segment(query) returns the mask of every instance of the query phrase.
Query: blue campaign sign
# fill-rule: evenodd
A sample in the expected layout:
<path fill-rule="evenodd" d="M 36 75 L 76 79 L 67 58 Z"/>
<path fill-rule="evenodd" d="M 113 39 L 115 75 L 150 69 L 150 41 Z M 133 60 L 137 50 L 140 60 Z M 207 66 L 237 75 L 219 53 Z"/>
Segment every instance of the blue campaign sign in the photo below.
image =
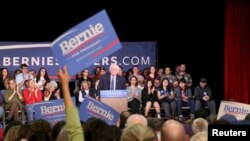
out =
<path fill-rule="evenodd" d="M 96 117 L 101 119 L 105 121 L 107 123 L 111 125 L 115 125 L 118 120 L 119 117 L 119 113 L 111 107 L 105 104 L 90 97 L 89 96 L 85 96 L 84 99 L 84 101 L 82 102 L 80 107 L 79 110 L 80 119 L 83 121 L 85 121 L 92 117 Z"/>
<path fill-rule="evenodd" d="M 101 90 L 100 92 L 101 98 L 127 98 L 128 97 L 127 94 L 128 96 L 128 91 L 126 90 Z"/>
<path fill-rule="evenodd" d="M 63 98 L 58 100 L 52 100 L 47 102 L 43 102 L 34 104 L 34 108 L 33 106 L 35 113 L 35 119 L 44 119 L 48 121 L 53 125 L 57 122 L 60 121 L 65 120 L 66 117 L 65 112 L 65 107 Z M 75 103 L 75 97 L 72 97 L 73 102 Z"/>
<path fill-rule="evenodd" d="M 100 59 L 113 53 L 122 48 L 122 46 L 114 29 L 105 10 L 104 10 L 91 17 L 83 22 L 79 24 L 67 31 L 55 40 L 52 44 L 52 49 L 61 66 L 67 65 L 69 69 L 69 73 L 71 76 L 75 74 L 83 69 L 88 67 Z"/>

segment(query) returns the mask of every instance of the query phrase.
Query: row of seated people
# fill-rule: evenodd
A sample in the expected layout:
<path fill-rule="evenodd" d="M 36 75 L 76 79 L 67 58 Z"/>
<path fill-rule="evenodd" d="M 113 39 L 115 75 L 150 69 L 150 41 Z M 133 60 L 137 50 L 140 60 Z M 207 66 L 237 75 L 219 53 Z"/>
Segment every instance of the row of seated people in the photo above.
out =
<path fill-rule="evenodd" d="M 152 105 L 156 111 L 158 119 L 161 117 L 161 106 L 163 107 L 166 117 L 173 117 L 177 115 L 181 118 L 183 117 L 182 108 L 183 106 L 190 107 L 190 113 L 192 114 L 203 106 L 207 106 L 211 114 L 216 115 L 216 107 L 215 103 L 212 99 L 212 93 L 210 88 L 206 87 L 207 81 L 204 77 L 200 81 L 200 85 L 195 88 L 194 96 L 192 93 L 192 90 L 186 86 L 186 82 L 184 78 L 179 81 L 179 86 L 175 88 L 171 87 L 168 79 L 164 78 L 161 83 L 161 86 L 157 89 L 155 88 L 152 80 L 147 80 L 145 86 L 142 88 L 137 86 L 138 81 L 136 76 L 131 76 L 129 86 L 127 87 L 128 93 L 128 107 L 130 107 L 132 113 L 140 113 L 140 109 L 145 108 L 144 116 L 148 116 L 150 110 Z M 81 85 L 81 90 L 75 93 L 78 107 L 84 99 L 84 95 L 88 95 L 99 100 L 100 100 L 98 96 L 96 96 L 96 90 L 90 87 L 90 83 L 87 81 L 83 81 Z"/>
<path fill-rule="evenodd" d="M 33 116 L 33 106 L 34 104 L 39 102 L 52 100 L 61 98 L 59 89 L 57 89 L 58 85 L 56 81 L 51 81 L 45 85 L 45 91 L 41 91 L 40 89 L 36 87 L 35 82 L 34 80 L 30 79 L 25 81 L 26 88 L 22 90 L 20 88 L 16 83 L 15 79 L 13 78 L 9 78 L 8 81 L 7 86 L 8 84 L 7 89 L 1 90 L 0 96 L 2 100 L 2 113 L 1 113 L 4 117 L 3 113 L 7 113 L 6 111 L 8 111 L 8 115 L 6 118 L 7 123 L 13 120 L 16 121 L 25 121 L 24 117 L 25 118 L 24 114 L 26 111 L 27 115 L 28 121 L 33 121 L 34 117 Z M 19 114 L 21 110 L 22 115 L 21 120 Z"/>

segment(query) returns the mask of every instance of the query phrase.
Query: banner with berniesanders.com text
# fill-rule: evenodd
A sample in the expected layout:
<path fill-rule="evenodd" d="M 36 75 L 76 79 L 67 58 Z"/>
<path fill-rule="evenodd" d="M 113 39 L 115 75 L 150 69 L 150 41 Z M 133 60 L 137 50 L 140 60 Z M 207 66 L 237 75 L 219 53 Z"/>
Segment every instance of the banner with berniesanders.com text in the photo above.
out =
<path fill-rule="evenodd" d="M 119 113 L 111 107 L 106 104 L 105 104 L 90 97 L 86 95 L 84 98 L 84 100 L 81 104 L 79 110 L 80 119 L 83 121 L 85 121 L 92 117 L 95 117 L 99 118 L 103 120 L 107 123 L 111 125 L 116 125 L 117 122 L 119 117 Z"/>
<path fill-rule="evenodd" d="M 109 55 L 122 48 L 122 46 L 111 23 L 105 10 L 102 11 L 74 27 L 69 30 L 65 33 L 56 39 L 52 44 L 52 49 L 61 66 L 67 65 L 69 69 L 69 73 L 71 76 L 82 70 L 83 68 L 87 68 L 95 62 L 104 57 Z"/>
<path fill-rule="evenodd" d="M 221 101 L 219 109 L 217 116 L 217 119 L 220 119 L 224 114 L 228 114 L 233 115 L 235 116 L 237 120 L 244 120 L 246 116 L 246 115 L 250 113 L 250 105 L 248 104 L 241 103 L 237 102 L 227 101 Z"/>
<path fill-rule="evenodd" d="M 8 69 L 10 75 L 13 76 L 13 72 L 17 69 L 20 69 L 21 64 L 25 63 L 29 66 L 29 70 L 34 70 L 38 73 L 39 68 L 43 67 L 46 68 L 49 75 L 51 79 L 57 79 L 56 73 L 59 67 L 59 64 L 52 52 L 50 43 L 44 42 L 39 42 L 35 43 L 29 42 L 0 42 L 0 68 L 4 67 Z M 123 47 L 123 48 L 119 50 L 108 56 L 104 57 L 98 61 L 93 63 L 92 65 L 88 67 L 90 74 L 94 74 L 94 70 L 96 66 L 100 66 L 105 67 L 107 71 L 109 66 L 112 63 L 116 63 L 122 67 L 126 71 L 132 68 L 133 65 L 138 65 L 139 69 L 142 70 L 147 67 L 151 65 L 155 65 L 156 55 L 155 57 L 156 51 L 156 47 L 157 43 L 152 41 L 153 42 L 121 42 Z"/>

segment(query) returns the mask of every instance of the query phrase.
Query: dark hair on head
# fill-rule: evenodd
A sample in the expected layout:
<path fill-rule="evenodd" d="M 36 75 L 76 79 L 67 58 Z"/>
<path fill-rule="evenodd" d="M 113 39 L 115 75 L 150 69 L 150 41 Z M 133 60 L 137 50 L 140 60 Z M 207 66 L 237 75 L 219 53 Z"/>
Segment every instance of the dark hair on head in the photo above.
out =
<path fill-rule="evenodd" d="M 129 87 L 131 84 L 131 82 L 130 82 L 132 78 L 135 78 L 137 82 L 136 83 L 135 85 L 137 86 L 138 84 L 138 80 L 136 76 L 131 76 L 129 80 Z"/>
<path fill-rule="evenodd" d="M 148 125 L 148 126 L 154 130 L 155 131 L 160 131 L 164 123 L 164 121 L 162 119 L 150 117 L 148 119 L 147 117 Z"/>
<path fill-rule="evenodd" d="M 120 115 L 120 124 L 119 128 L 122 129 L 126 128 L 125 127 L 126 122 L 129 116 L 130 116 L 133 114 L 129 111 L 122 111 Z"/>
<path fill-rule="evenodd" d="M 110 135 L 112 139 L 112 141 L 120 141 L 121 136 L 122 134 L 122 130 L 115 125 L 110 125 L 112 126 L 109 126 Z"/>
<path fill-rule="evenodd" d="M 111 135 L 109 128 L 109 125 L 104 121 L 98 118 L 92 117 L 94 118 L 90 118 L 86 121 L 84 131 L 85 140 L 88 141 L 108 141 L 112 140 Z"/>
<path fill-rule="evenodd" d="M 28 65 L 24 63 L 25 64 L 21 64 L 20 68 L 27 67 L 28 67 Z"/>
<path fill-rule="evenodd" d="M 182 81 L 182 83 L 186 83 L 186 80 L 183 78 L 182 77 L 179 81 L 179 85 Z"/>
<path fill-rule="evenodd" d="M 28 140 L 31 141 L 46 141 L 50 140 L 50 136 L 51 128 L 50 123 L 46 120 L 43 119 L 39 119 L 34 121 L 29 125 L 31 125 L 30 132 L 29 137 L 28 135 Z"/>
<path fill-rule="evenodd" d="M 250 120 L 250 113 L 248 113 L 245 118 L 245 120 Z"/>
<path fill-rule="evenodd" d="M 59 134 L 61 130 L 66 124 L 66 122 L 64 121 L 60 121 L 56 123 L 52 128 L 51 134 L 51 138 L 53 141 L 57 139 L 57 137 Z"/>
<path fill-rule="evenodd" d="M 15 140 L 20 141 L 22 139 L 27 139 L 30 131 L 30 125 L 28 124 L 23 125 L 21 126 L 19 131 L 18 134 L 17 139 Z"/>

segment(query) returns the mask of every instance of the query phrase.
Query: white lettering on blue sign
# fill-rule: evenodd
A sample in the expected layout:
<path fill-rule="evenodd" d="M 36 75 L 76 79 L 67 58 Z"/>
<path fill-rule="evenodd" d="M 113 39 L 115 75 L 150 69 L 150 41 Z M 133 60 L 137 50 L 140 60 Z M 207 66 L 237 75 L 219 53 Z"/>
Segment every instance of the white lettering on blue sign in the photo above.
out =
<path fill-rule="evenodd" d="M 114 115 L 108 110 L 108 111 L 104 109 L 103 108 L 98 106 L 99 105 L 94 105 L 96 104 L 90 101 L 89 102 L 87 106 L 87 109 L 92 111 L 105 117 L 109 119 L 109 120 L 113 120 L 114 119 Z"/>
<path fill-rule="evenodd" d="M 63 111 L 65 111 L 65 106 L 63 103 L 62 105 L 50 106 L 42 106 L 40 107 L 41 111 L 41 115 L 43 115 L 55 113 Z"/>
<path fill-rule="evenodd" d="M 96 23 L 98 24 L 93 25 L 95 26 L 89 25 L 89 28 L 82 32 L 77 35 L 76 36 L 64 41 L 63 41 L 59 44 L 62 51 L 63 55 L 66 55 L 76 48 L 80 46 L 82 44 L 86 42 L 90 39 L 104 32 L 104 28 L 102 24 L 100 23 Z"/>

